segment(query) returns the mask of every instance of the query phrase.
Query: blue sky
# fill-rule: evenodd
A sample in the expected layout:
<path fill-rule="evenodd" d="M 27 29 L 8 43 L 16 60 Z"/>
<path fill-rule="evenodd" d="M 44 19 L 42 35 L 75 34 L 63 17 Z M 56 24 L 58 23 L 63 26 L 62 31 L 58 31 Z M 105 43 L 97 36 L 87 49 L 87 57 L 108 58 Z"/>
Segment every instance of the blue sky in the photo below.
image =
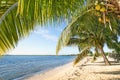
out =
<path fill-rule="evenodd" d="M 16 48 L 8 53 L 6 54 L 15 55 L 53 55 L 57 54 L 55 53 L 57 42 L 61 32 L 64 28 L 66 25 L 67 24 L 63 22 L 60 26 L 60 24 L 53 26 L 53 25 L 46 27 L 42 27 L 42 28 L 40 27 L 35 29 L 35 31 L 34 31 L 26 38 L 20 41 L 19 42 Z M 66 54 L 77 54 L 78 52 L 78 48 L 74 46 L 75 47 L 66 47 L 62 49 L 61 50 L 59 54 L 61 55 Z M 105 50 L 106 52 L 110 51 L 105 45 L 104 51 Z"/>
<path fill-rule="evenodd" d="M 66 23 L 62 23 L 60 26 L 60 24 L 56 25 L 52 25 L 47 27 L 42 27 L 42 28 L 38 26 L 40 28 L 36 28 L 35 31 L 34 31 L 26 38 L 20 41 L 19 42 L 16 48 L 11 51 L 8 53 L 6 54 L 15 55 L 53 55 L 57 54 L 55 53 L 57 42 L 61 32 L 64 28 L 66 25 Z M 61 50 L 59 54 L 61 55 L 64 54 L 71 54 L 78 53 L 78 51 L 77 47 L 66 47 L 62 49 Z"/>

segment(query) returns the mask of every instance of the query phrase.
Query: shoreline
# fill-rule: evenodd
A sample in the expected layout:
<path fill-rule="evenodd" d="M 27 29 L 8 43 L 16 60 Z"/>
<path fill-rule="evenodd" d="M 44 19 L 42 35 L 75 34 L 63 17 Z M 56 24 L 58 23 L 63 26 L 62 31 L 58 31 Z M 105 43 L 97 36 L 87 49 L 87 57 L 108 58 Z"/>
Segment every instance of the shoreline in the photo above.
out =
<path fill-rule="evenodd" d="M 120 80 L 120 63 L 115 63 L 115 61 L 111 58 L 109 58 L 109 61 L 113 64 L 110 66 L 106 66 L 104 63 L 103 58 L 99 57 L 94 63 L 91 63 L 90 57 L 88 57 L 82 60 L 76 65 L 75 64 L 74 68 L 72 63 L 74 62 L 71 62 L 62 66 L 58 67 L 55 68 L 41 74 L 36 74 L 32 76 L 26 78 L 23 80 Z"/>
<path fill-rule="evenodd" d="M 46 79 L 46 75 L 47 77 L 53 75 L 51 74 L 52 72 L 57 73 L 57 71 L 61 70 L 66 67 L 70 66 L 71 66 L 71 67 L 69 68 L 71 68 L 73 67 L 71 65 L 73 64 L 73 62 L 69 62 L 69 63 L 63 65 L 53 68 L 40 72 L 34 73 L 31 75 L 29 75 L 21 79 L 26 80 L 39 80 L 39 79 L 46 80 L 45 77 Z M 38 76 L 40 78 L 37 79 Z"/>
<path fill-rule="evenodd" d="M 74 61 L 70 62 L 64 65 L 60 66 L 57 67 L 46 71 L 42 73 L 38 73 L 27 77 L 22 80 L 57 80 L 62 77 L 62 76 L 67 75 L 73 74 L 74 72 L 75 67 L 73 67 L 73 62 Z M 84 59 L 81 61 L 80 61 L 79 65 L 80 63 L 82 68 L 82 65 L 88 60 L 86 59 L 88 58 Z M 72 73 L 69 73 L 70 70 Z M 66 77 L 68 76 L 64 76 Z M 76 64 L 76 66 L 77 66 L 77 65 Z"/>
<path fill-rule="evenodd" d="M 2 79 L 5 80 L 23 80 L 24 78 L 32 76 L 38 74 L 49 71 L 50 70 L 55 68 L 66 64 L 72 61 L 74 61 L 72 60 L 76 57 L 74 56 L 4 56 L 0 61 L 1 63 L 0 68 L 1 66 L 0 80 Z"/>
<path fill-rule="evenodd" d="M 65 66 L 73 64 L 73 61 L 70 61 L 70 62 L 57 66 L 56 66 L 52 68 L 47 69 L 42 71 L 34 72 L 36 73 L 31 73 L 27 75 L 14 79 L 15 80 L 25 80 L 30 78 L 31 77 L 38 75 L 43 75 L 49 72 L 55 71 L 55 70 Z"/>

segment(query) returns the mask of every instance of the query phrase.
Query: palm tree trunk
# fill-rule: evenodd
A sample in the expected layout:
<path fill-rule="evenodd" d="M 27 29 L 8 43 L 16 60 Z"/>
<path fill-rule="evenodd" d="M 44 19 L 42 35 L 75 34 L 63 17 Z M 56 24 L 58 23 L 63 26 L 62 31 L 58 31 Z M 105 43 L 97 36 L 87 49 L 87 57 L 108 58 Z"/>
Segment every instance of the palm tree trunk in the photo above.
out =
<path fill-rule="evenodd" d="M 97 46 L 95 49 L 96 55 L 97 58 L 99 53 Z"/>
<path fill-rule="evenodd" d="M 119 12 L 120 10 L 120 0 L 111 0 L 113 4 L 117 7 L 118 7 Z"/>
<path fill-rule="evenodd" d="M 118 3 L 119 9 L 120 7 L 120 1 L 118 0 L 115 1 Z"/>
<path fill-rule="evenodd" d="M 111 65 L 106 56 L 104 52 L 103 47 L 100 47 L 101 53 L 103 57 L 104 61 L 106 65 Z"/>

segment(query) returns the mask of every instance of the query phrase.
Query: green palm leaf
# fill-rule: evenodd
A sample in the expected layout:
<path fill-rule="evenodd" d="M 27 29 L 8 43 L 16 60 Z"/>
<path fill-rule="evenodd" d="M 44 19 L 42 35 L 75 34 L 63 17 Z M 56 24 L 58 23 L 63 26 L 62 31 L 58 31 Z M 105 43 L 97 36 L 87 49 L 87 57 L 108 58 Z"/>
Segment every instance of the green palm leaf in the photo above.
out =
<path fill-rule="evenodd" d="M 4 13 L 5 15 L 5 13 L 10 7 L 16 3 L 17 3 L 18 0 L 0 0 L 0 18 Z"/>
<path fill-rule="evenodd" d="M 71 15 L 71 18 L 75 11 L 76 13 L 79 6 L 84 4 L 84 0 L 78 1 L 80 0 L 65 0 L 61 1 L 49 0 L 0 0 L 0 45 L 0 55 L 1 55 L 6 52 L 10 50 L 11 49 L 15 48 L 16 44 L 17 46 L 18 41 L 29 35 L 31 31 L 35 29 L 35 25 L 39 23 L 42 26 L 49 24 L 52 24 L 57 22 L 61 23 L 63 19 L 67 19 L 66 20 L 70 18 Z"/>
<path fill-rule="evenodd" d="M 51 23 L 58 21 L 61 21 L 61 18 L 69 18 L 73 12 L 76 12 L 78 8 L 79 8 L 82 3 L 82 5 L 84 4 L 84 0 L 78 1 L 80 0 L 64 0 L 60 1 L 50 0 L 19 0 L 18 5 L 17 15 L 23 16 L 30 15 L 32 16 L 29 16 L 33 19 L 31 20 L 36 20 L 38 23 L 42 25 L 42 24 L 46 24 L 49 20 Z"/>
<path fill-rule="evenodd" d="M 50 0 L 0 0 L 0 42 L 0 53 L 1 55 L 11 49 L 15 47 L 19 40 L 20 40 L 28 35 L 35 27 L 35 25 L 39 23 L 42 26 L 49 24 L 60 23 L 65 19 L 71 23 L 68 25 L 68 29 L 67 27 L 62 34 L 58 43 L 57 52 L 57 54 L 60 49 L 60 48 L 68 44 L 68 43 L 71 38 L 70 36 L 75 36 L 75 34 L 80 35 L 82 35 L 82 38 L 86 38 L 85 35 L 91 40 L 88 41 L 90 42 L 99 43 L 99 42 L 96 38 L 94 42 L 93 40 L 95 39 L 90 39 L 91 38 L 87 35 L 93 36 L 99 36 L 98 34 L 99 32 L 101 35 L 100 35 L 102 42 L 100 43 L 104 43 L 102 34 L 100 33 L 101 29 L 100 31 L 96 29 L 97 30 L 94 30 L 94 26 L 99 26 L 98 28 L 105 26 L 103 25 L 105 24 L 100 24 L 97 19 L 99 18 L 94 15 L 94 13 L 95 11 L 93 7 L 94 7 L 94 2 L 97 0 L 64 0 L 60 1 Z M 107 15 L 109 16 L 111 22 L 110 22 L 112 26 L 111 27 L 115 35 L 120 35 L 119 27 L 119 23 L 117 18 L 115 14 L 111 14 Z M 104 33 L 108 34 L 109 31 L 103 31 Z M 85 32 L 86 29 L 87 33 L 83 33 Z M 109 24 L 107 24 L 105 25 L 109 26 Z M 81 32 L 80 34 L 76 34 L 80 32 Z M 96 35 L 93 34 L 96 33 L 97 33 Z M 86 23 L 87 20 L 87 25 Z M 78 29 L 77 31 L 75 30 Z M 62 36 L 65 35 L 64 37 Z M 111 32 L 110 34 L 112 34 Z M 105 35 L 107 36 L 109 35 Z"/>
<path fill-rule="evenodd" d="M 79 53 L 74 61 L 74 65 L 78 63 L 79 61 L 85 57 L 86 57 L 89 52 L 89 47 L 88 47 L 86 48 L 85 48 Z"/>
<path fill-rule="evenodd" d="M 0 35 L 1 33 L 0 38 L 0 45 L 1 43 L 0 48 L 0 55 L 1 55 L 11 49 L 15 48 L 15 47 L 19 40 L 20 40 L 28 35 L 31 31 L 32 30 L 34 29 L 34 21 L 31 19 L 27 17 L 22 17 L 16 16 L 16 13 L 15 13 L 17 10 L 17 3 L 16 3 L 13 5 L 8 9 L 7 10 L 2 16 L 0 19 Z"/>

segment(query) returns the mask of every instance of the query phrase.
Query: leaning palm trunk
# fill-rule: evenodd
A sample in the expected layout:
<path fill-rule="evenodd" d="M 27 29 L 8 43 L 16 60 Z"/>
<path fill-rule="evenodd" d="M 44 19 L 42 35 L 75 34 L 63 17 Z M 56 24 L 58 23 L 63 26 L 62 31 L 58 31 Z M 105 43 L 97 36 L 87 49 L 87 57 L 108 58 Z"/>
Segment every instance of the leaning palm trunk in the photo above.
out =
<path fill-rule="evenodd" d="M 98 48 L 96 46 L 95 51 L 95 53 L 93 57 L 92 62 L 96 61 L 96 60 L 99 55 Z"/>
<path fill-rule="evenodd" d="M 118 3 L 119 9 L 120 7 L 120 0 L 116 0 L 116 2 Z"/>
<path fill-rule="evenodd" d="M 111 0 L 112 3 L 115 7 L 116 5 L 117 10 L 118 8 L 117 12 L 119 12 L 120 10 L 120 0 Z"/>
<path fill-rule="evenodd" d="M 106 65 L 111 65 L 106 56 L 103 50 L 103 47 L 100 47 L 101 53 L 103 57 L 104 61 Z"/>

